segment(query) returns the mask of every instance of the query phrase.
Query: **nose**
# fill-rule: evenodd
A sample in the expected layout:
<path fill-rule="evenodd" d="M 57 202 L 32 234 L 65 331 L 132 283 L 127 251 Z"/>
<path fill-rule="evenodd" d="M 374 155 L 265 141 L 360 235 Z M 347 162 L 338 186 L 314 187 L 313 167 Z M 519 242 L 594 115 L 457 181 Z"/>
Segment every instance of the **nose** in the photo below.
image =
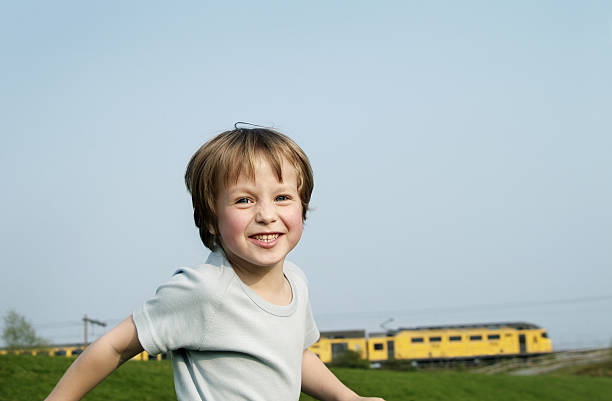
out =
<path fill-rule="evenodd" d="M 257 223 L 268 225 L 276 221 L 277 217 L 276 216 L 276 212 L 275 205 L 271 202 L 257 202 L 257 212 L 255 218 Z"/>

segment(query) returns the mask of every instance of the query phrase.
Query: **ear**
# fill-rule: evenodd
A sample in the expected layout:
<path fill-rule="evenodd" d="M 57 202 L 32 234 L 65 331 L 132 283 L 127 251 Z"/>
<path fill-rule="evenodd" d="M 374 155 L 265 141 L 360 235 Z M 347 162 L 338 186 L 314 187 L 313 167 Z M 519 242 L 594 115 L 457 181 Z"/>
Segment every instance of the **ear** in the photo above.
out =
<path fill-rule="evenodd" d="M 216 231 L 213 224 L 207 224 L 207 228 L 209 233 L 214 236 L 216 235 Z"/>

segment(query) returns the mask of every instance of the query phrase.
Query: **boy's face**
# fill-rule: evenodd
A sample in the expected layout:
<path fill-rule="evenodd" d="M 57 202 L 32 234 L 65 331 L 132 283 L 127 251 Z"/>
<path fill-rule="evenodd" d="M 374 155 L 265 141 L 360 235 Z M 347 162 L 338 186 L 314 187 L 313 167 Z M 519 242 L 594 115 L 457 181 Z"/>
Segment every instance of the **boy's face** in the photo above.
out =
<path fill-rule="evenodd" d="M 222 189 L 217 197 L 218 228 L 222 244 L 228 258 L 232 263 L 251 270 L 263 267 L 272 268 L 282 266 L 285 257 L 297 244 L 301 236 L 303 227 L 302 214 L 302 206 L 297 187 L 298 178 L 296 170 L 287 160 L 283 160 L 282 169 L 283 182 L 278 182 L 276 173 L 264 158 L 259 158 L 254 166 L 254 181 L 242 174 L 236 183 Z"/>

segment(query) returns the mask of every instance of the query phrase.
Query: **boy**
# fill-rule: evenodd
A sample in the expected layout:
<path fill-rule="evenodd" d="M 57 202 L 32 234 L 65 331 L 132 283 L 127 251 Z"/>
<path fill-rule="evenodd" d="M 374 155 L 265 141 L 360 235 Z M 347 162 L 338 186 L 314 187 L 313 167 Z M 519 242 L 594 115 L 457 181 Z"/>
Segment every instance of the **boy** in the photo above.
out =
<path fill-rule="evenodd" d="M 300 238 L 313 186 L 312 171 L 306 155 L 291 139 L 273 130 L 258 128 L 238 128 L 221 134 L 205 144 L 195 153 L 188 165 L 185 180 L 192 197 L 195 222 L 203 242 L 212 252 L 204 265 L 179 269 L 167 283 L 159 287 L 155 296 L 140 307 L 129 317 L 85 350 L 67 371 L 47 399 L 52 400 L 78 400 L 121 364 L 144 350 L 150 353 L 169 352 L 172 356 L 176 394 L 179 400 L 298 400 L 300 389 L 322 400 L 381 400 L 360 397 L 343 385 L 308 348 L 318 340 L 319 334 L 312 316 L 306 279 L 299 267 L 285 261 L 285 257 L 297 244 Z"/>

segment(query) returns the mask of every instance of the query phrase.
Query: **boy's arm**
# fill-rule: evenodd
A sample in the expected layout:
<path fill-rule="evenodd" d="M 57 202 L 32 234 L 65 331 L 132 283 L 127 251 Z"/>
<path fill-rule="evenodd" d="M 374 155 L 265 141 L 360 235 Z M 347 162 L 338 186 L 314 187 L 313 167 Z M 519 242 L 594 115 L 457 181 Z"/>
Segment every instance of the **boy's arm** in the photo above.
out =
<path fill-rule="evenodd" d="M 45 401 L 59 400 L 64 401 L 79 400 L 88 392 L 125 361 L 144 350 L 138 339 L 136 327 L 130 316 L 102 337 L 89 346 L 85 350 L 68 369 Z"/>
<path fill-rule="evenodd" d="M 307 349 L 303 351 L 302 368 L 302 391 L 315 398 L 325 401 L 356 401 L 361 400 L 384 401 L 383 399 L 371 397 L 361 397 L 344 385 L 325 365 L 314 353 Z"/>

